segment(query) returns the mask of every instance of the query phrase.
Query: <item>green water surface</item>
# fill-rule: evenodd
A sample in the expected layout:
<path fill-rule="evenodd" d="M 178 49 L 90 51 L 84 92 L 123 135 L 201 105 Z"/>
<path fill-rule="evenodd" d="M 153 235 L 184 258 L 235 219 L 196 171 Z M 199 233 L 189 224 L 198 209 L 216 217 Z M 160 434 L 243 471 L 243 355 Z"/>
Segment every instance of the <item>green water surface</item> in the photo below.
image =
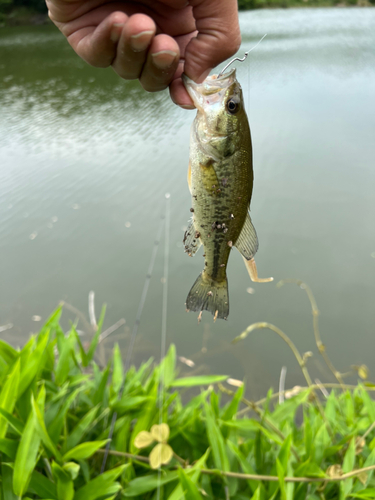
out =
<path fill-rule="evenodd" d="M 147 95 L 136 82 L 123 82 L 110 70 L 93 69 L 79 59 L 56 28 L 49 27 L 7 28 L 0 29 L 0 325 L 14 324 L 0 336 L 18 346 L 41 325 L 33 316 L 47 317 L 62 298 L 86 314 L 88 291 L 95 290 L 97 310 L 104 301 L 108 306 L 105 327 L 124 317 L 127 322 L 115 335 L 125 354 L 130 331 L 133 326 L 161 216 L 165 208 L 165 193 L 170 193 L 171 215 L 167 341 L 176 343 L 179 354 L 197 361 L 194 369 L 181 364 L 181 372 L 224 373 L 236 378 L 246 377 L 252 396 L 263 395 L 269 386 L 277 387 L 281 366 L 287 366 L 287 386 L 304 383 L 297 365 L 287 346 L 273 332 L 255 331 L 247 340 L 232 347 L 230 341 L 252 322 L 269 321 L 287 332 L 302 352 L 315 349 L 311 311 L 305 292 L 292 284 L 277 290 L 274 284 L 251 284 L 240 255 L 234 251 L 229 262 L 230 317 L 214 324 L 208 313 L 198 326 L 196 314 L 185 312 L 185 298 L 203 265 L 202 251 L 193 260 L 183 253 L 182 236 L 190 214 L 190 197 L 186 181 L 190 126 L 195 114 L 172 105 L 167 92 Z M 264 10 L 240 14 L 244 52 L 267 32 L 267 36 L 237 72 L 244 90 L 253 139 L 255 181 L 251 216 L 261 241 L 256 260 L 260 276 L 303 279 L 311 286 L 318 302 L 322 337 L 335 364 L 344 372 L 350 365 L 365 363 L 375 372 L 375 9 Z M 161 243 L 141 320 L 134 361 L 160 355 L 163 260 L 164 247 Z M 308 362 L 314 376 L 327 381 L 333 379 L 317 354 Z M 75 315 L 67 312 L 66 325 Z"/>

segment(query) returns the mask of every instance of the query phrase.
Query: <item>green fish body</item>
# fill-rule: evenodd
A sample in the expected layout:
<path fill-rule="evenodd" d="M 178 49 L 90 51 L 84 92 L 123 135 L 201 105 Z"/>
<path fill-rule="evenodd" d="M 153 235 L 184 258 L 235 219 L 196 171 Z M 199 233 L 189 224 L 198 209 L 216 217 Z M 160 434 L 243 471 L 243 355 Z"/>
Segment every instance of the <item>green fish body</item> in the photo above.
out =
<path fill-rule="evenodd" d="M 219 77 L 210 75 L 202 84 L 197 84 L 183 75 L 184 84 L 197 109 L 197 114 L 192 126 L 190 144 L 190 157 L 188 181 L 192 197 L 192 219 L 184 237 L 185 251 L 192 256 L 203 243 L 205 258 L 205 267 L 190 291 L 186 303 L 186 309 L 192 311 L 209 311 L 216 317 L 227 319 L 229 312 L 228 286 L 226 272 L 228 259 L 232 248 L 236 247 L 247 261 L 252 260 L 258 248 L 258 239 L 249 215 L 249 210 L 253 186 L 252 147 L 249 124 L 245 110 L 241 87 L 236 78 L 235 69 Z"/>

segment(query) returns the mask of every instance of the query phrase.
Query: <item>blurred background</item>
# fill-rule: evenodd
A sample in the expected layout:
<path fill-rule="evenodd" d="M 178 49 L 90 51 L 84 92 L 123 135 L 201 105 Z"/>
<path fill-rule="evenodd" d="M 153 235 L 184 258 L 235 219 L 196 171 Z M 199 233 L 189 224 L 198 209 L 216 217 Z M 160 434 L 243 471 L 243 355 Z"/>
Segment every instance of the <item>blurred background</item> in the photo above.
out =
<path fill-rule="evenodd" d="M 170 193 L 171 219 L 167 339 L 176 344 L 178 354 L 196 362 L 194 368 L 181 364 L 181 373 L 223 373 L 237 379 L 246 379 L 250 397 L 263 396 L 270 386 L 277 388 L 281 367 L 287 366 L 286 387 L 304 383 L 300 370 L 288 347 L 272 332 L 260 329 L 235 346 L 230 341 L 255 321 L 269 321 L 285 331 L 301 351 L 315 351 L 307 363 L 314 376 L 327 382 L 334 379 L 317 354 L 313 333 L 311 307 L 305 291 L 292 283 L 276 289 L 275 283 L 284 278 L 301 279 L 311 286 L 319 306 L 321 335 L 335 366 L 344 373 L 352 365 L 367 364 L 372 372 L 375 343 L 375 196 L 375 8 L 261 10 L 240 12 L 243 41 L 241 55 L 267 33 L 267 37 L 238 69 L 238 78 L 243 88 L 253 138 L 255 183 L 251 211 L 261 244 L 256 259 L 260 277 L 275 276 L 274 284 L 252 284 L 239 254 L 234 250 L 228 265 L 230 312 L 228 320 L 214 322 L 207 312 L 198 326 L 196 314 L 185 312 L 185 297 L 203 266 L 202 250 L 192 260 L 183 252 L 182 237 L 190 215 L 190 198 L 186 178 L 189 150 L 189 129 L 196 113 L 175 107 L 166 92 L 147 95 L 137 82 L 123 82 L 111 71 L 91 68 L 78 58 L 55 26 L 2 26 L 0 37 L 0 337 L 21 346 L 39 327 L 62 299 L 87 316 L 89 291 L 94 290 L 97 315 L 103 303 L 107 304 L 105 329 L 122 318 L 127 322 L 106 339 L 106 350 L 118 341 L 125 356 L 165 203 L 165 193 Z M 163 261 L 164 243 L 161 239 L 133 356 L 135 363 L 160 354 Z M 64 328 L 78 316 L 71 308 L 62 315 Z M 89 334 L 81 318 L 78 327 L 89 340 Z"/>

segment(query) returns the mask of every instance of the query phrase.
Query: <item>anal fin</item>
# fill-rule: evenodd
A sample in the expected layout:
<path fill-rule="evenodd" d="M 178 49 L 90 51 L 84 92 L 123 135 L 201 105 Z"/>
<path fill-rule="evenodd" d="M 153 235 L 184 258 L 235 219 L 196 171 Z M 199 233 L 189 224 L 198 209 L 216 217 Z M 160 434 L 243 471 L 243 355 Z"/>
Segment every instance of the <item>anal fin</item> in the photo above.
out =
<path fill-rule="evenodd" d="M 200 233 L 195 228 L 194 223 L 192 218 L 189 222 L 187 230 L 185 232 L 183 240 L 185 251 L 189 256 L 193 256 L 197 251 L 200 247 L 202 243 L 200 239 Z"/>
<path fill-rule="evenodd" d="M 245 264 L 251 280 L 254 282 L 262 283 L 274 281 L 272 277 L 268 278 L 259 278 L 258 276 L 256 264 L 254 258 L 259 246 L 257 235 L 249 214 L 248 213 L 241 232 L 235 244 L 235 246 L 239 251 L 243 257 Z"/>
<path fill-rule="evenodd" d="M 235 246 L 245 259 L 248 260 L 252 259 L 256 253 L 258 249 L 259 245 L 257 236 L 256 231 L 253 225 L 249 214 L 248 213 L 240 234 L 236 241 Z"/>

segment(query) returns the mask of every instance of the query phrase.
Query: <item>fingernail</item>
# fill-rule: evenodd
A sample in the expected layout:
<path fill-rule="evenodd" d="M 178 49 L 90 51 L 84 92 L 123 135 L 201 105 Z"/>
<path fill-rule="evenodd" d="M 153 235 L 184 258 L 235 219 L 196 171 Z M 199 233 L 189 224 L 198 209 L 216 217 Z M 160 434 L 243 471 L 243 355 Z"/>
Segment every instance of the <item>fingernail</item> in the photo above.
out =
<path fill-rule="evenodd" d="M 177 56 L 177 53 L 172 51 L 166 50 L 162 51 L 160 51 L 152 54 L 153 61 L 155 65 L 156 66 L 160 69 L 166 69 L 172 66 L 173 63 Z"/>
<path fill-rule="evenodd" d="M 121 35 L 122 29 L 124 25 L 123 23 L 114 23 L 112 27 L 111 33 L 110 36 L 111 41 L 114 43 L 118 42 L 119 39 Z"/>
<path fill-rule="evenodd" d="M 178 105 L 182 108 L 187 110 L 191 110 L 196 109 L 195 106 L 191 105 Z"/>
<path fill-rule="evenodd" d="M 144 31 L 130 37 L 130 44 L 133 50 L 137 52 L 144 51 L 148 46 L 154 33 L 155 32 L 151 30 L 149 31 Z"/>

